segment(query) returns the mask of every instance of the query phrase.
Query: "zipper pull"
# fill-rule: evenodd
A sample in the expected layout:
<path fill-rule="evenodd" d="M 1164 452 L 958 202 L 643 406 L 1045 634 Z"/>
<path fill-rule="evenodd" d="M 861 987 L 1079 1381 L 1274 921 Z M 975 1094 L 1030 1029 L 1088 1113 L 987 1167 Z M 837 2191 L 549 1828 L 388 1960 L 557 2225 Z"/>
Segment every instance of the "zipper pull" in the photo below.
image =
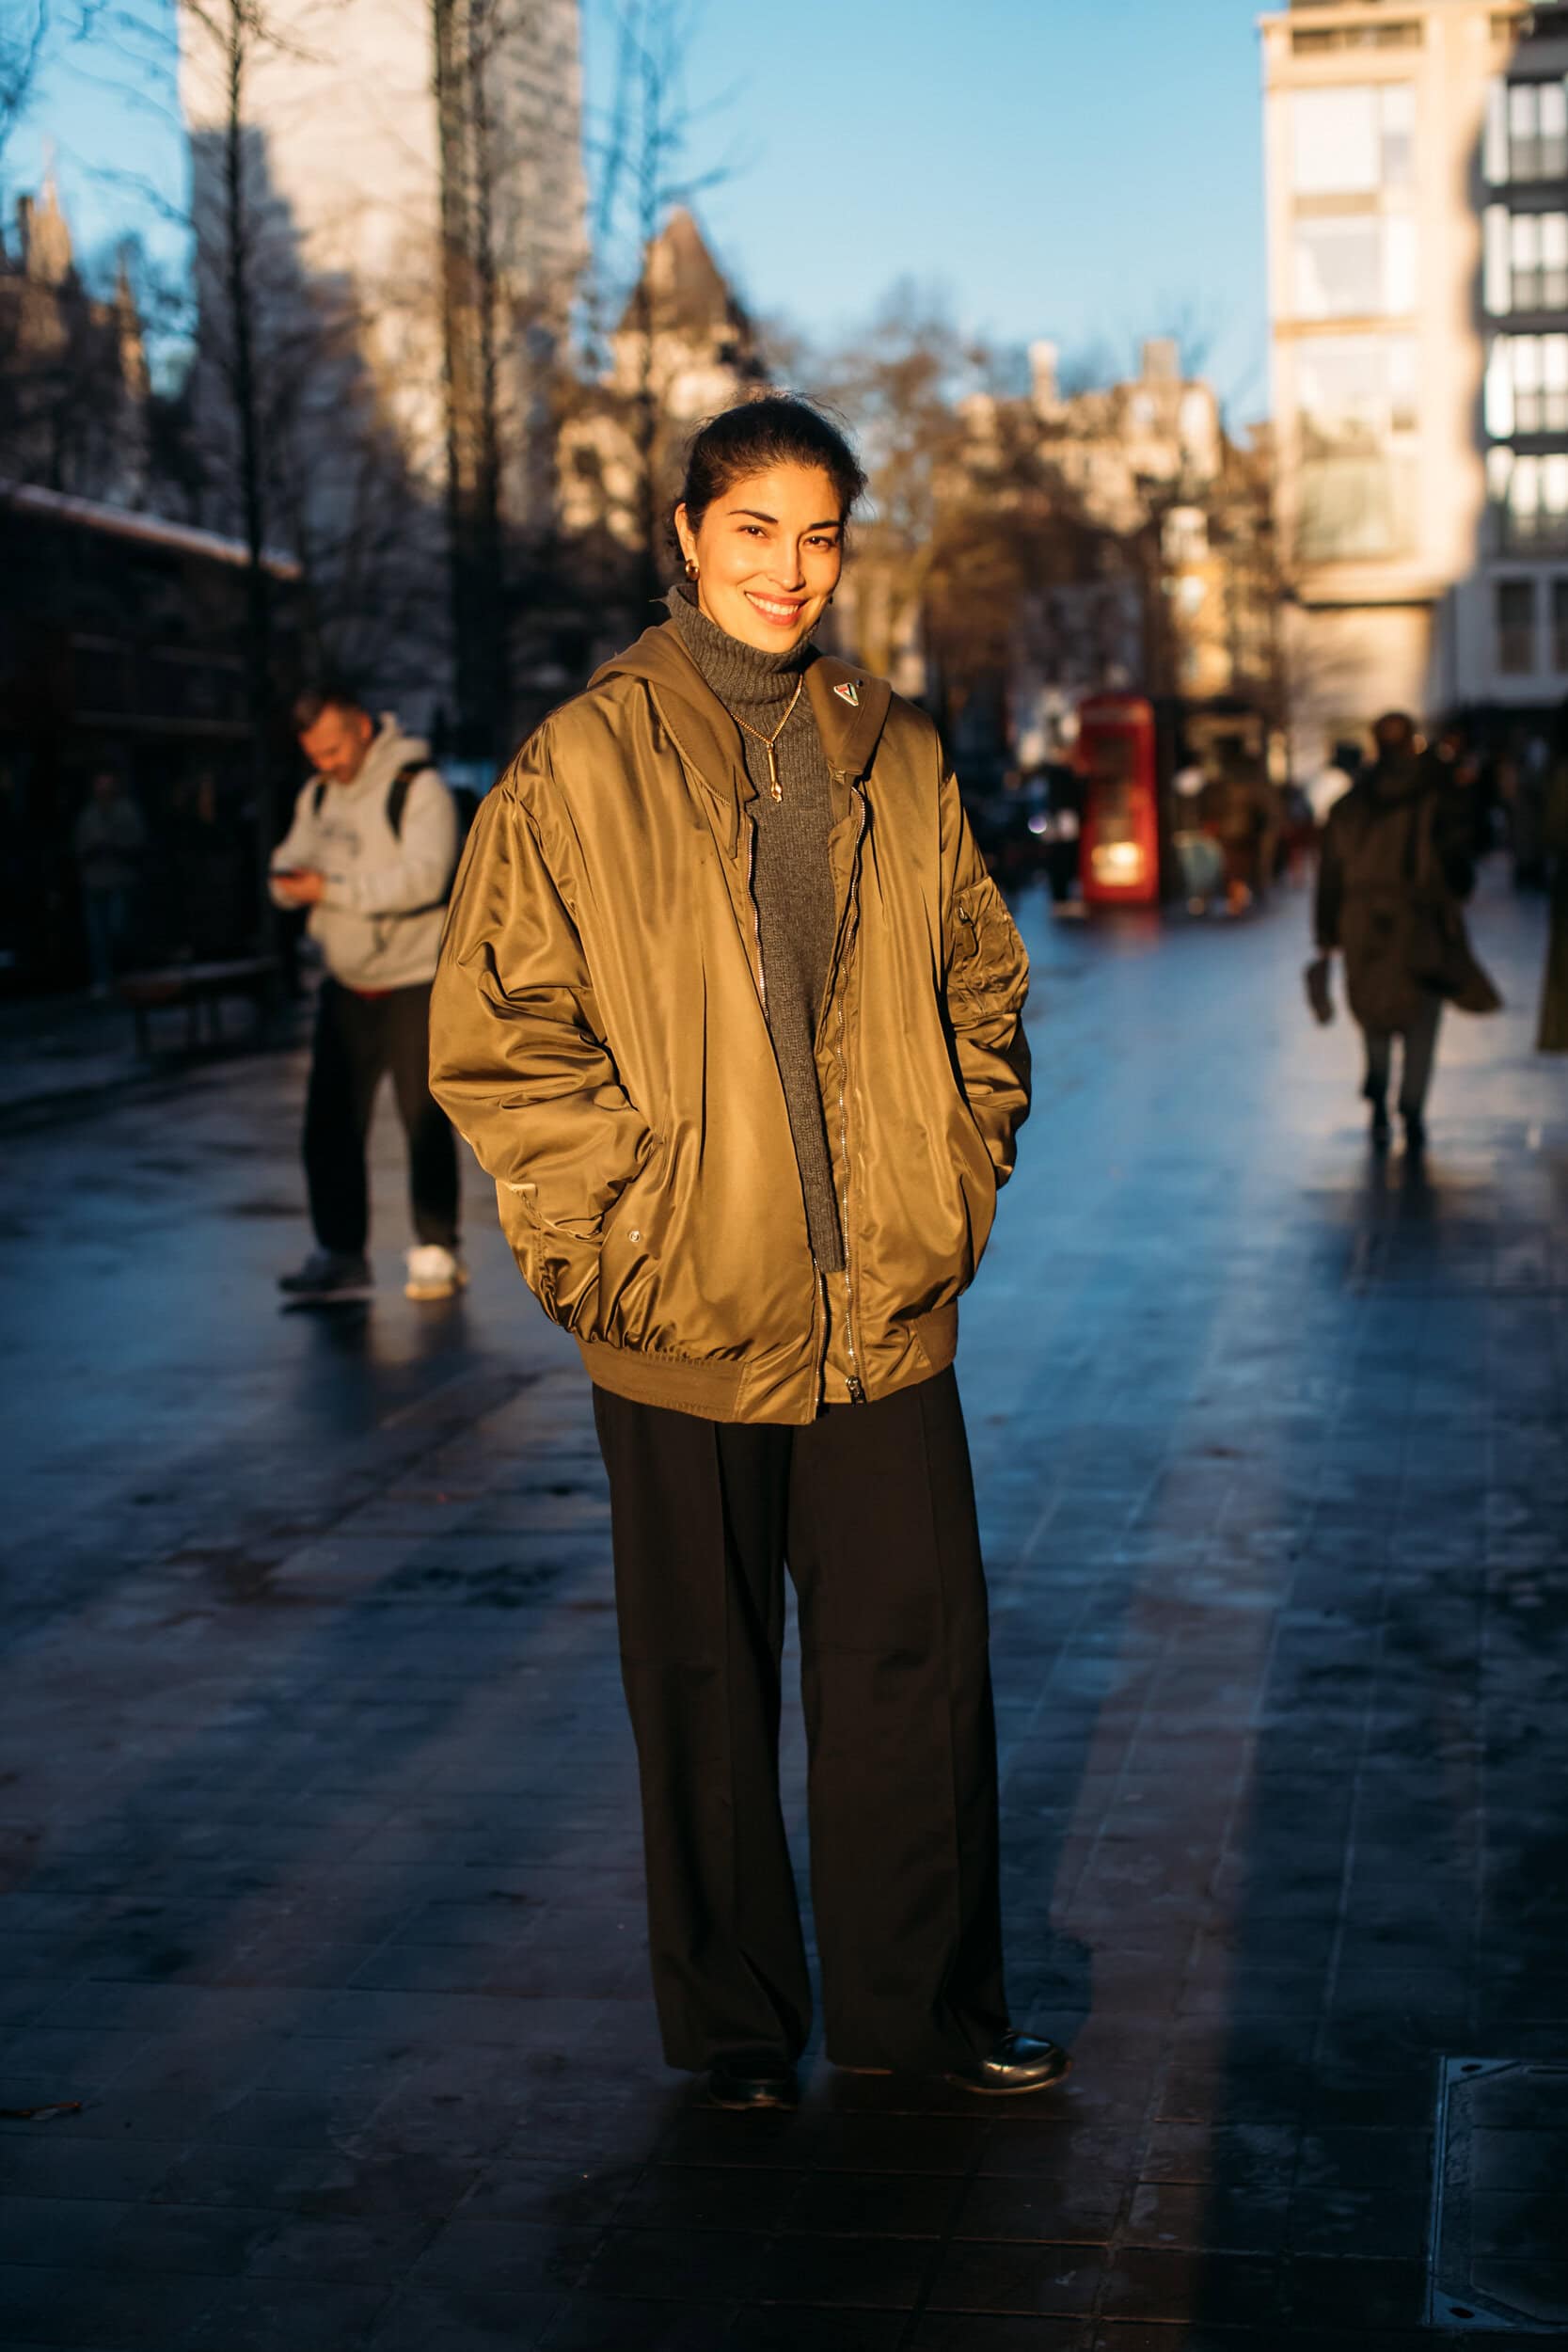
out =
<path fill-rule="evenodd" d="M 863 1405 L 866 1401 L 865 1391 L 858 1376 L 851 1375 L 848 1380 L 849 1402 L 853 1405 Z"/>

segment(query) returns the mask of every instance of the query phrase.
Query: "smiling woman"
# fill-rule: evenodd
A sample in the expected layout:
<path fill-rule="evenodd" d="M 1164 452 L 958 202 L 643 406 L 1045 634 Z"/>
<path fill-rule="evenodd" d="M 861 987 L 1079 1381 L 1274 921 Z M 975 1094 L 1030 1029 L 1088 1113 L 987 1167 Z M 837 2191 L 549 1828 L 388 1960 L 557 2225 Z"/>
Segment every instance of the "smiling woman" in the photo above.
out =
<path fill-rule="evenodd" d="M 444 945 L 432 1032 L 432 1086 L 493 1177 L 520 1267 L 544 1306 L 581 1344 L 610 1486 L 622 1663 L 642 1773 L 653 1973 L 667 2058 L 707 2075 L 714 2103 L 737 2109 L 792 2105 L 812 2002 L 777 1777 L 784 1561 L 800 1596 L 816 1907 L 830 2056 L 847 2069 L 940 2071 L 978 2092 L 1038 2091 L 1066 2071 L 1065 2054 L 1009 2027 L 1002 1977 L 995 1760 L 984 1580 L 954 1359 L 958 1298 L 976 1269 L 1028 1101 L 1024 951 L 977 853 L 931 722 L 871 675 L 816 651 L 810 637 L 837 582 L 863 470 L 838 428 L 806 403 L 770 394 L 718 417 L 696 437 L 674 523 L 687 571 L 669 613 L 533 736 L 475 820 Z"/>
<path fill-rule="evenodd" d="M 866 486 L 863 472 L 841 435 L 804 402 L 751 403 L 717 418 L 694 441 L 674 527 L 701 612 L 732 637 L 766 652 L 790 651 L 814 630 L 839 580 L 847 517 Z"/>

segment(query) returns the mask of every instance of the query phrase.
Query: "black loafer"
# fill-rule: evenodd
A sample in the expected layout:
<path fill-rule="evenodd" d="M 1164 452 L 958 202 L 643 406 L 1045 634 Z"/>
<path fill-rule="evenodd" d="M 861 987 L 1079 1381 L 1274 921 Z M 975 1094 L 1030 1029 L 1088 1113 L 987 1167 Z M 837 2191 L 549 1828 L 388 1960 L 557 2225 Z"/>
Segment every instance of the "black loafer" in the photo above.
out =
<path fill-rule="evenodd" d="M 798 2104 L 799 2092 L 795 2070 L 786 2060 L 741 2057 L 719 2060 L 710 2071 L 707 2083 L 708 2101 L 711 2106 L 729 2110 L 793 2109 Z"/>
<path fill-rule="evenodd" d="M 1059 2081 L 1069 2070 L 1071 2059 L 1061 2046 L 1052 2042 L 1010 2030 L 999 2040 L 990 2054 L 965 2069 L 947 2074 L 948 2082 L 973 2091 L 992 2095 L 1019 2095 L 1043 2090 Z"/>

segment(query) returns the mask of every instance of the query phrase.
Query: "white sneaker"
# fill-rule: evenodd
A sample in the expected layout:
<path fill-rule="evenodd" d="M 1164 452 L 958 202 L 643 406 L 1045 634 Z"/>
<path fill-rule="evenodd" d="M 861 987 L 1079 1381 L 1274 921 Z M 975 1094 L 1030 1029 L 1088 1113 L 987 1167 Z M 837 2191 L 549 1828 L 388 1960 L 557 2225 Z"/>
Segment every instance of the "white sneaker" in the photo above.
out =
<path fill-rule="evenodd" d="M 459 1253 L 439 1245 L 418 1245 L 405 1251 L 406 1270 L 405 1295 L 413 1301 L 434 1301 L 449 1298 L 468 1281 L 467 1270 Z"/>

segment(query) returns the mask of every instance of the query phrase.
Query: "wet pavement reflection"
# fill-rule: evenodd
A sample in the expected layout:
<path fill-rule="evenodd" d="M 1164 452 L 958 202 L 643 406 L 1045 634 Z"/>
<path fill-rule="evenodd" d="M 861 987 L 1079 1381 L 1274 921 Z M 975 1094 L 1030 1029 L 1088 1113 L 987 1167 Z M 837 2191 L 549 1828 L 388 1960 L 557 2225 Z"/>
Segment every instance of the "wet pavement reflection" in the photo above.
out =
<path fill-rule="evenodd" d="M 1386 2346 L 1429 2340 L 1433 2137 L 1443 2060 L 1568 2061 L 1565 1651 L 1568 1647 L 1568 1089 L 1529 1047 L 1544 918 L 1490 883 L 1473 926 L 1511 1009 L 1445 1031 L 1425 1164 L 1368 1153 L 1349 1028 L 1314 1029 L 1300 997 L 1307 917 L 1294 893 L 1253 923 L 1067 926 L 1028 897 L 1037 1104 L 959 1355 L 992 1580 L 1014 2012 L 1074 2042 L 1078 2066 L 1061 2091 L 1002 2110 L 936 2085 L 838 2077 L 818 2061 L 798 2117 L 718 2116 L 661 2066 L 644 1982 L 635 1780 L 614 1657 L 605 1498 L 578 1358 L 526 1300 L 470 1168 L 471 1291 L 448 1307 L 411 1307 L 399 1286 L 401 1143 L 389 1117 L 377 1134 L 378 1298 L 365 1311 L 278 1312 L 272 1281 L 302 1250 L 295 1060 L 242 1061 L 8 1138 L 0 1195 L 11 1277 L 1 1313 L 8 1382 L 0 1905 L 0 2106 L 80 2110 L 0 2122 L 0 2342 L 30 2344 L 459 2352 L 473 2346 L 1011 2348 Z M 1527 2301 L 1544 2338 L 1568 2297 L 1551 2218 L 1568 2132 L 1548 2101 L 1476 2140 L 1464 2227 L 1485 2344 Z M 786 1762 L 798 1832 L 803 1759 L 792 1728 Z M 1455 2291 L 1438 2341 L 1467 2342 Z"/>

